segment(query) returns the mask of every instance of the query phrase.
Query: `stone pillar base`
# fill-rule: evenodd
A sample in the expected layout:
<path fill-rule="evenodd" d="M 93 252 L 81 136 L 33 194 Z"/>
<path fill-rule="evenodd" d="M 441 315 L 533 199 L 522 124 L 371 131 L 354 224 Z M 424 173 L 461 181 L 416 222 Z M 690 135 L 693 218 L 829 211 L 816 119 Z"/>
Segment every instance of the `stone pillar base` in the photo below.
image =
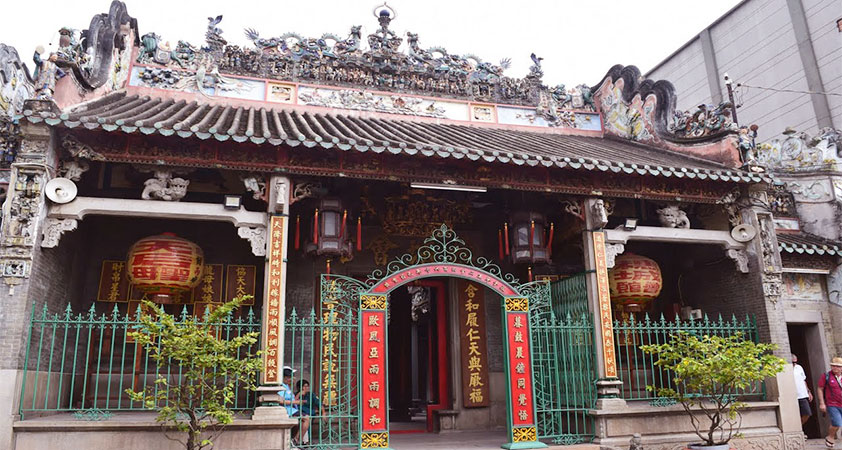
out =
<path fill-rule="evenodd" d="M 285 407 L 279 406 L 259 406 L 255 408 L 252 416 L 252 420 L 267 421 L 277 421 L 290 420 L 290 418 Z"/>
<path fill-rule="evenodd" d="M 619 410 L 628 408 L 625 400 L 620 397 L 620 388 L 623 382 L 616 378 L 604 378 L 597 381 L 597 397 L 596 408 L 602 410 Z"/>

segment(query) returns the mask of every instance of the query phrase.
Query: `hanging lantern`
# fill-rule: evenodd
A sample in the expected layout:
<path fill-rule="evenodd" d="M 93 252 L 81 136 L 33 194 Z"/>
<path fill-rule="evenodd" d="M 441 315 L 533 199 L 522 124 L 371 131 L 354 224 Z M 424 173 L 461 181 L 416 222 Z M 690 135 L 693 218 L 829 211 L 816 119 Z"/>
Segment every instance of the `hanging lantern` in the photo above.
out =
<path fill-rule="evenodd" d="M 353 252 L 353 247 L 348 235 L 349 231 L 347 224 L 348 212 L 344 209 L 340 200 L 336 198 L 324 198 L 319 202 L 319 207 L 315 210 L 313 218 L 313 231 L 312 242 L 308 243 L 306 247 L 307 253 L 322 256 L 341 256 L 350 257 Z"/>
<path fill-rule="evenodd" d="M 630 253 L 616 256 L 615 266 L 609 270 L 609 281 L 611 301 L 616 306 L 628 312 L 640 312 L 647 309 L 651 301 L 657 298 L 661 291 L 663 283 L 661 272 L 657 263 L 653 259 Z"/>
<path fill-rule="evenodd" d="M 546 226 L 546 220 L 544 215 L 539 213 L 522 211 L 512 214 L 510 221 L 510 225 L 506 227 L 506 245 L 511 244 L 511 251 L 510 253 L 513 263 L 527 263 L 531 264 L 550 263 L 549 252 L 546 245 L 544 230 Z M 508 239 L 510 231 L 511 239 Z"/>
<path fill-rule="evenodd" d="M 173 233 L 163 233 L 163 234 L 144 238 L 136 242 L 130 249 L 128 255 L 127 271 L 130 283 L 147 295 L 155 296 L 155 301 L 162 303 L 168 303 L 172 295 L 191 290 L 199 283 L 203 268 L 203 253 L 200 247 L 191 241 L 178 237 Z"/>

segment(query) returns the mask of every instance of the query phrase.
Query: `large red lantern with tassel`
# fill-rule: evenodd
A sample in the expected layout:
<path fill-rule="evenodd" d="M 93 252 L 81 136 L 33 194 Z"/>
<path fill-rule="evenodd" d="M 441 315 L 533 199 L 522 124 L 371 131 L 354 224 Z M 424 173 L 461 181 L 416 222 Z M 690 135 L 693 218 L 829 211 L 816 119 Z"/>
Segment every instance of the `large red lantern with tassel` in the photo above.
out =
<path fill-rule="evenodd" d="M 319 207 L 314 211 L 312 226 L 312 241 L 308 243 L 305 249 L 307 253 L 322 256 L 339 256 L 350 257 L 353 253 L 353 247 L 349 238 L 348 213 L 343 207 L 341 200 L 337 198 L 325 198 L 320 200 Z"/>
<path fill-rule="evenodd" d="M 129 250 L 127 262 L 127 269 L 129 280 L 135 287 L 148 295 L 157 296 L 156 301 L 167 302 L 169 296 L 190 290 L 198 284 L 202 273 L 204 260 L 203 253 L 200 247 L 191 241 L 181 238 L 172 233 L 163 234 L 144 238 L 136 242 Z"/>
<path fill-rule="evenodd" d="M 550 262 L 550 253 L 547 236 L 545 234 L 547 224 L 545 216 L 539 213 L 522 211 L 512 214 L 509 223 L 504 225 L 505 251 L 511 256 L 512 262 L 517 263 L 539 264 Z"/>
<path fill-rule="evenodd" d="M 609 270 L 609 283 L 611 300 L 613 304 L 627 312 L 641 312 L 647 309 L 650 303 L 659 296 L 663 285 L 662 275 L 658 263 L 649 258 L 631 253 L 626 253 L 616 257 L 614 267 Z"/>

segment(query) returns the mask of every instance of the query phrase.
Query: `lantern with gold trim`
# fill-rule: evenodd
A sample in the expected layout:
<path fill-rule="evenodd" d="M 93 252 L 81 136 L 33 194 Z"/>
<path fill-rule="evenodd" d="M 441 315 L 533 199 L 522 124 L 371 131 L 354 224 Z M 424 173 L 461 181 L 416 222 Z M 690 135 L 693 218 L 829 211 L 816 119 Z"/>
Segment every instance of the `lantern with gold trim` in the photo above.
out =
<path fill-rule="evenodd" d="M 133 286 L 149 296 L 153 296 L 153 300 L 160 303 L 170 303 L 173 295 L 191 290 L 199 283 L 203 268 L 204 257 L 201 248 L 193 242 L 179 237 L 172 233 L 163 234 L 144 238 L 136 242 L 129 250 L 127 262 L 127 271 L 129 279 Z"/>
<path fill-rule="evenodd" d="M 546 217 L 541 213 L 526 211 L 520 211 L 511 215 L 509 223 L 504 224 L 504 229 L 500 241 L 502 248 L 515 264 L 522 263 L 534 264 L 549 263 L 551 249 L 549 243 L 553 239 L 547 237 Z"/>
<path fill-rule="evenodd" d="M 609 270 L 609 282 L 611 301 L 617 307 L 626 312 L 641 312 L 646 310 L 651 302 L 660 294 L 663 284 L 661 272 L 657 262 L 649 258 L 631 253 L 626 253 L 616 257 L 614 267 Z"/>
<path fill-rule="evenodd" d="M 341 200 L 337 198 L 322 198 L 319 203 L 319 207 L 314 212 L 312 227 L 312 238 L 305 248 L 306 253 L 322 256 L 342 256 L 347 258 L 353 255 L 353 247 L 349 237 L 351 233 L 348 226 L 348 211 L 344 209 Z M 360 226 L 358 221 L 357 225 L 358 235 Z"/>

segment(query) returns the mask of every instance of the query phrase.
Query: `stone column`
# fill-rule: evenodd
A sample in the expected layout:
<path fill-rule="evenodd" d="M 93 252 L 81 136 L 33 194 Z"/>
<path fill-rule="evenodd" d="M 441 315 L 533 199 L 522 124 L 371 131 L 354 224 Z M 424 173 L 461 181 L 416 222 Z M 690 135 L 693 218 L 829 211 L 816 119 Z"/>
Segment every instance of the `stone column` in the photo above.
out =
<path fill-rule="evenodd" d="M 587 281 L 589 304 L 589 308 L 594 318 L 594 345 L 596 349 L 596 364 L 598 373 L 597 390 L 597 409 L 622 409 L 626 407 L 626 401 L 619 397 L 619 388 L 622 383 L 617 376 L 617 371 L 613 329 L 613 320 L 608 289 L 606 249 L 605 237 L 602 228 L 607 224 L 607 216 L 603 201 L 597 198 L 588 198 L 584 204 L 585 228 L 583 232 L 585 269 L 588 273 Z"/>
<path fill-rule="evenodd" d="M 16 160 L 11 166 L 11 178 L 6 200 L 2 208 L 2 228 L 0 232 L 0 277 L 3 281 L 0 285 L 0 448 L 12 448 L 12 423 L 18 418 L 26 339 L 30 316 L 35 302 L 47 302 L 47 284 L 43 277 L 50 275 L 34 265 L 42 259 L 40 248 L 36 246 L 46 211 L 44 188 L 47 181 L 55 174 L 56 156 L 53 136 L 50 128 L 42 122 L 35 124 L 27 120 L 21 120 L 21 145 Z M 37 111 L 59 111 L 52 101 L 30 101 L 26 102 L 25 109 Z"/>
<path fill-rule="evenodd" d="M 273 176 L 269 184 L 268 201 L 269 222 L 266 239 L 267 250 L 264 280 L 264 290 L 261 337 L 264 364 L 261 376 L 261 385 L 258 389 L 260 406 L 255 409 L 253 420 L 275 420 L 288 419 L 286 409 L 280 405 L 280 399 L 277 393 L 282 380 L 282 369 L 283 363 L 285 306 L 289 203 L 290 181 L 287 177 Z"/>
<path fill-rule="evenodd" d="M 768 196 L 763 185 L 750 187 L 747 193 L 750 199 L 749 206 L 739 211 L 742 222 L 754 226 L 758 231 L 756 236 L 747 246 L 748 261 L 751 274 L 760 278 L 759 282 L 762 286 L 762 297 L 742 306 L 756 317 L 760 341 L 777 344 L 776 355 L 789 361 L 791 355 L 783 305 L 781 301 L 782 273 L 782 266 L 772 213 L 764 205 L 768 205 Z M 783 433 L 786 449 L 804 449 L 804 436 L 802 431 L 795 392 L 795 386 L 791 364 L 786 364 L 784 371 L 766 382 L 767 400 L 779 401 L 778 424 Z"/>

